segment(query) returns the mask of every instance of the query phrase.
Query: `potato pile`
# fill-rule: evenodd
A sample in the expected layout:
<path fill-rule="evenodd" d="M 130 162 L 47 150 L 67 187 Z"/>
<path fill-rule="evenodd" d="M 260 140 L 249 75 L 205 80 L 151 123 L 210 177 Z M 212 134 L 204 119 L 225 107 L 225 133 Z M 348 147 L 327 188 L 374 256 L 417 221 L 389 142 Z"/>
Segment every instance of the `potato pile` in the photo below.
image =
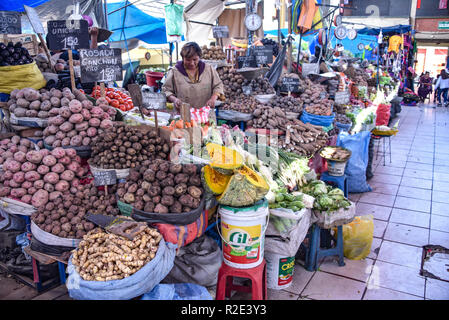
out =
<path fill-rule="evenodd" d="M 85 170 L 81 166 L 79 157 L 74 149 L 55 148 L 51 151 L 44 149 L 37 151 L 30 151 L 26 152 L 18 151 L 14 153 L 13 157 L 8 158 L 3 164 L 3 172 L 0 178 L 2 185 L 0 192 L 0 197 L 10 197 L 15 198 L 25 203 L 30 204 L 37 208 L 45 205 L 49 202 L 59 197 L 73 186 L 79 184 L 79 178 L 85 174 Z"/>
<path fill-rule="evenodd" d="M 81 278 L 87 281 L 102 281 L 119 280 L 128 277 L 136 272 L 153 259 L 156 255 L 162 236 L 156 229 L 146 227 L 143 231 L 136 236 L 132 241 L 123 237 L 113 234 L 107 233 L 100 228 L 96 228 L 90 231 L 84 236 L 77 249 L 73 252 L 72 261 L 76 271 Z"/>
<path fill-rule="evenodd" d="M 333 102 L 330 100 L 324 99 L 320 101 L 321 102 L 311 104 L 306 106 L 305 111 L 306 109 L 307 113 L 324 116 L 328 116 L 332 115 L 333 106 Z"/>
<path fill-rule="evenodd" d="M 324 85 L 318 84 L 315 83 L 308 78 L 305 81 L 305 91 L 300 95 L 300 99 L 304 102 L 305 105 L 307 105 L 320 102 L 324 99 L 328 97 L 328 95 L 326 91 L 326 87 Z"/>
<path fill-rule="evenodd" d="M 119 183 L 117 194 L 120 200 L 125 203 L 132 205 L 135 209 L 150 213 L 176 213 L 189 212 L 199 207 L 203 191 L 201 178 L 196 165 L 190 164 L 177 164 L 167 161 L 161 160 L 157 160 L 152 162 L 149 166 L 144 166 L 131 170 L 129 175 L 124 183 Z"/>
<path fill-rule="evenodd" d="M 226 55 L 223 50 L 220 46 L 213 46 L 209 48 L 206 48 L 208 47 L 204 45 L 202 48 L 202 58 L 205 60 L 222 60 L 226 59 Z"/>
<path fill-rule="evenodd" d="M 263 128 L 284 130 L 286 129 L 286 125 L 288 121 L 286 113 L 282 109 L 278 107 L 273 107 L 266 105 L 259 105 L 257 109 L 252 113 L 254 118 L 246 123 L 248 126 L 256 128 Z"/>
<path fill-rule="evenodd" d="M 223 83 L 224 87 L 224 91 L 227 101 L 233 101 L 240 96 L 243 92 L 241 87 L 245 79 L 241 74 L 235 71 L 235 69 L 227 67 L 223 67 L 217 69 L 219 76 Z"/>
<path fill-rule="evenodd" d="M 297 99 L 291 96 L 290 97 L 286 96 L 280 96 L 276 95 L 269 102 L 272 107 L 279 107 L 285 111 L 298 113 L 302 113 L 303 109 L 303 102 L 299 99 Z"/>
<path fill-rule="evenodd" d="M 297 119 L 289 122 L 286 135 L 281 137 L 278 142 L 280 147 L 289 152 L 295 153 L 301 156 L 312 156 L 323 147 L 327 145 L 328 139 L 328 135 L 320 126 L 316 126 L 309 123 L 305 124 Z"/>
<path fill-rule="evenodd" d="M 268 79 L 263 77 L 264 76 L 260 76 L 255 79 L 250 80 L 246 79 L 243 81 L 242 86 L 250 86 L 252 91 L 252 94 L 257 95 L 273 94 L 276 92 L 275 91 L 269 82 Z"/>
<path fill-rule="evenodd" d="M 367 72 L 366 73 L 363 69 L 357 68 L 352 67 L 354 66 L 349 66 L 344 73 L 354 82 L 358 84 L 356 85 L 363 86 L 368 86 L 368 82 L 367 82 L 370 78 L 370 77 Z"/>
<path fill-rule="evenodd" d="M 111 117 L 115 116 L 116 110 L 108 105 L 107 100 L 103 98 L 97 99 L 97 106 L 94 106 L 92 102 L 86 99 L 82 101 L 75 99 L 75 95 L 71 93 L 70 89 L 64 88 L 62 92 L 54 88 L 54 92 L 58 92 L 63 95 L 60 99 L 60 108 L 54 107 L 50 112 L 51 117 L 49 118 L 48 125 L 44 130 L 44 141 L 46 145 L 53 147 L 69 147 L 91 146 L 93 138 L 97 136 L 102 130 L 112 128 L 113 124 Z"/>
<path fill-rule="evenodd" d="M 51 67 L 51 65 L 48 60 L 47 56 L 43 53 L 37 55 L 34 59 L 35 60 L 38 67 L 41 72 L 46 72 L 50 73 L 52 72 Z M 57 72 L 67 70 L 69 70 L 69 66 L 67 62 L 63 59 L 57 59 L 55 64 L 54 65 L 55 71 Z"/>
<path fill-rule="evenodd" d="M 226 102 L 223 106 L 219 106 L 221 110 L 231 110 L 244 113 L 253 113 L 253 111 L 261 105 L 254 97 L 245 95 L 240 95 L 242 96 L 237 97 L 236 96 L 232 102 Z"/>
<path fill-rule="evenodd" d="M 168 159 L 170 148 L 168 143 L 164 142 L 162 138 L 158 136 L 157 132 L 153 130 L 146 133 L 139 130 L 138 127 L 128 126 L 123 123 L 116 123 L 114 126 L 99 134 L 94 140 L 90 163 L 95 167 L 106 169 L 119 169 L 134 168 L 142 165 L 144 161 L 159 159 Z"/>
<path fill-rule="evenodd" d="M 10 112 L 17 117 L 25 117 L 47 119 L 50 115 L 49 111 L 53 108 L 58 108 L 60 105 L 60 100 L 62 97 L 61 91 L 55 90 L 48 91 L 44 89 L 41 92 L 32 88 L 25 88 L 20 90 L 18 89 L 13 90 L 10 95 L 10 99 L 7 103 Z"/>
<path fill-rule="evenodd" d="M 344 114 L 338 114 L 337 112 L 336 116 L 335 121 L 342 124 L 352 124 L 352 121 Z"/>
<path fill-rule="evenodd" d="M 8 158 L 12 158 L 16 152 L 20 152 L 27 153 L 28 151 L 35 150 L 34 144 L 29 140 L 25 138 L 22 138 L 18 136 L 13 136 L 13 137 L 0 140 L 0 164 L 3 164 Z"/>

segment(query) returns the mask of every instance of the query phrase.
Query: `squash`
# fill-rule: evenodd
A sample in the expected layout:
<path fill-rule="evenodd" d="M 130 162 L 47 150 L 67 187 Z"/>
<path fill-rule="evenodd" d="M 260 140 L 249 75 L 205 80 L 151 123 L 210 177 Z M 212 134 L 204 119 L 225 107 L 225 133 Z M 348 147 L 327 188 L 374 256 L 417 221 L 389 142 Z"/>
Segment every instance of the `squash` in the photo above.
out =
<path fill-rule="evenodd" d="M 269 190 L 269 186 L 265 179 L 245 165 L 244 165 L 239 169 L 235 170 L 234 174 L 230 179 L 224 191 L 217 199 L 219 204 L 234 207 L 239 207 L 250 206 L 265 197 Z"/>
<path fill-rule="evenodd" d="M 218 144 L 212 143 L 208 143 L 205 148 L 207 152 L 206 157 L 210 162 L 210 166 L 222 174 L 227 175 L 232 175 L 234 170 L 242 167 L 244 159 L 237 151 L 227 148 Z"/>
<path fill-rule="evenodd" d="M 205 165 L 201 170 L 201 175 L 202 183 L 205 189 L 214 195 L 218 195 L 222 194 L 231 178 L 231 176 L 224 175 L 219 172 L 208 165 Z"/>

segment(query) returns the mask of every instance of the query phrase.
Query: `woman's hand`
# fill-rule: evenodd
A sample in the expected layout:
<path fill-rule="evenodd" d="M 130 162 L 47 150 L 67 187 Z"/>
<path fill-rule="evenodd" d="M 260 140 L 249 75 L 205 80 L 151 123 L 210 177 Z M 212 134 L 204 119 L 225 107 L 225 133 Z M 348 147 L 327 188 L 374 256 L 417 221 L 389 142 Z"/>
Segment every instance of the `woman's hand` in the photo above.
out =
<path fill-rule="evenodd" d="M 210 99 L 206 102 L 206 105 L 212 108 L 216 107 L 215 106 L 215 103 L 217 99 L 217 97 L 214 93 L 214 95 L 212 95 Z"/>
<path fill-rule="evenodd" d="M 173 97 L 172 100 L 172 102 L 177 109 L 180 109 L 182 105 L 182 101 L 179 99 L 175 97 Z"/>

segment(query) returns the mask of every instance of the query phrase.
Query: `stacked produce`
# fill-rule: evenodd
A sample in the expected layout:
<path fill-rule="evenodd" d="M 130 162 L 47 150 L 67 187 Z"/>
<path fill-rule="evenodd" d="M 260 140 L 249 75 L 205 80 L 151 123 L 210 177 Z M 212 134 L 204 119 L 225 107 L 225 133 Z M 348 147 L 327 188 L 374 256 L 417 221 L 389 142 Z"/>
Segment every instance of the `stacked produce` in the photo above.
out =
<path fill-rule="evenodd" d="M 8 44 L 0 43 L 0 66 L 6 66 L 21 65 L 33 63 L 33 60 L 27 49 L 23 47 L 21 42 L 14 43 L 9 41 Z"/>
<path fill-rule="evenodd" d="M 333 106 L 333 102 L 330 100 L 324 99 L 317 103 L 312 103 L 306 106 L 305 111 L 306 109 L 307 113 L 324 116 L 328 116 L 332 115 Z"/>
<path fill-rule="evenodd" d="M 96 167 L 104 169 L 117 169 L 134 168 L 140 166 L 146 161 L 158 159 L 168 159 L 170 149 L 169 145 L 160 138 L 155 130 L 151 130 L 146 133 L 133 126 L 128 126 L 122 123 L 116 123 L 115 125 L 98 134 L 93 141 L 90 164 Z"/>
<path fill-rule="evenodd" d="M 241 94 L 243 95 L 237 97 L 237 96 L 231 101 L 224 104 L 219 108 L 222 110 L 231 110 L 244 113 L 253 113 L 255 109 L 261 106 L 261 102 L 260 104 L 253 96 L 249 96 L 245 95 Z"/>
<path fill-rule="evenodd" d="M 352 124 L 351 118 L 350 120 L 345 114 L 343 114 L 337 113 L 335 118 L 336 122 L 343 124 Z"/>
<path fill-rule="evenodd" d="M 279 107 L 285 111 L 297 113 L 302 113 L 303 109 L 303 103 L 302 101 L 291 96 L 280 96 L 276 95 L 269 102 L 272 107 Z"/>
<path fill-rule="evenodd" d="M 37 118 L 46 119 L 50 117 L 50 110 L 53 108 L 59 108 L 61 104 L 61 100 L 63 97 L 63 93 L 59 90 L 53 89 L 49 91 L 43 89 L 39 91 L 32 88 L 25 88 L 20 90 L 16 89 L 11 92 L 9 101 L 7 103 L 10 112 L 19 118 L 24 117 Z"/>
<path fill-rule="evenodd" d="M 342 208 L 347 208 L 351 206 L 351 202 L 345 198 L 343 191 L 341 189 L 326 185 L 323 181 L 317 180 L 313 180 L 303 187 L 301 191 L 307 194 L 312 196 L 316 199 L 314 203 L 313 209 L 322 212 L 331 212 L 336 211 Z"/>
<path fill-rule="evenodd" d="M 242 86 L 249 86 L 251 89 L 251 93 L 255 95 L 257 95 L 274 94 L 275 92 L 273 88 L 269 82 L 268 79 L 263 77 L 264 76 L 260 76 L 255 79 L 250 80 L 246 79 L 245 79 L 241 85 Z"/>
<path fill-rule="evenodd" d="M 288 121 L 287 116 L 284 110 L 279 107 L 273 107 L 266 105 L 261 104 L 252 113 L 254 118 L 246 123 L 248 126 L 256 128 L 263 128 L 274 129 L 285 130 Z"/>
<path fill-rule="evenodd" d="M 168 161 L 160 160 L 154 160 L 151 164 L 132 169 L 126 181 L 119 184 L 117 194 L 120 200 L 125 203 L 132 205 L 135 209 L 150 213 L 176 213 L 189 212 L 199 207 L 203 193 L 201 178 L 198 172 L 196 165 L 190 164 L 176 164 Z"/>
<path fill-rule="evenodd" d="M 351 151 L 347 149 L 340 147 L 333 146 L 329 146 L 322 149 L 320 153 L 320 154 L 323 158 L 336 161 L 346 161 L 351 155 Z"/>
<path fill-rule="evenodd" d="M 321 103 L 323 99 L 325 99 L 328 95 L 326 92 L 326 88 L 324 85 L 318 84 L 315 83 L 308 78 L 304 81 L 304 91 L 300 96 L 301 101 L 303 101 L 305 105 L 308 105 L 317 103 Z"/>
<path fill-rule="evenodd" d="M 242 88 L 242 84 L 246 79 L 239 73 L 235 71 L 235 69 L 227 67 L 223 67 L 217 69 L 219 76 L 223 83 L 224 87 L 224 91 L 227 101 L 232 101 L 243 93 Z"/>
<path fill-rule="evenodd" d="M 211 46 L 210 48 L 206 48 L 208 47 L 204 45 L 202 48 L 202 58 L 206 60 L 222 60 L 226 59 L 226 55 L 223 50 L 220 46 Z"/>
<path fill-rule="evenodd" d="M 76 151 L 72 149 L 55 148 L 51 151 L 44 149 L 25 152 L 21 151 L 15 152 L 13 156 L 7 159 L 3 164 L 3 172 L 0 178 L 2 185 L 0 197 L 11 197 L 32 205 L 37 208 L 45 205 L 49 202 L 61 196 L 63 192 L 70 190 L 72 186 L 76 186 L 80 183 L 78 178 L 82 177 L 86 173 L 80 164 L 80 158 L 76 155 Z"/>
<path fill-rule="evenodd" d="M 132 240 L 113 234 L 107 233 L 99 228 L 89 231 L 83 238 L 78 247 L 73 253 L 71 261 L 77 272 L 83 280 L 92 281 L 102 281 L 119 280 L 130 276 L 139 270 L 156 256 L 159 243 L 163 236 L 155 229 L 147 227 Z"/>
<path fill-rule="evenodd" d="M 359 86 L 368 86 L 368 82 L 367 81 L 371 78 L 368 73 L 364 71 L 364 69 L 359 68 L 355 68 L 351 66 L 347 68 L 347 69 L 344 73 L 355 83 Z"/>
<path fill-rule="evenodd" d="M 0 142 L 0 164 L 3 164 L 8 158 L 13 158 L 15 153 L 21 152 L 26 154 L 28 151 L 35 150 L 34 144 L 29 140 L 25 138 L 22 138 L 18 136 L 12 136 L 14 137 L 2 139 Z"/>
<path fill-rule="evenodd" d="M 52 63 L 49 62 L 47 57 L 46 54 L 42 53 L 37 55 L 34 59 L 35 60 L 38 67 L 41 72 L 52 72 L 51 67 Z M 54 68 L 57 73 L 65 70 L 69 70 L 69 66 L 66 60 L 62 59 L 57 59 L 55 65 L 54 63 Z"/>
<path fill-rule="evenodd" d="M 90 146 L 94 137 L 95 137 L 104 130 L 112 128 L 113 124 L 110 116 L 115 115 L 116 111 L 108 106 L 106 100 L 102 98 L 97 100 L 97 106 L 94 106 L 92 102 L 86 99 L 82 101 L 75 99 L 75 95 L 70 92 L 70 89 L 66 88 L 61 91 L 53 88 L 54 92 L 60 92 L 62 96 L 58 101 L 59 108 L 55 106 L 49 113 L 50 117 L 48 122 L 49 126 L 44 129 L 44 140 L 45 144 L 51 147 L 71 147 Z"/>
<path fill-rule="evenodd" d="M 274 209 L 283 208 L 292 210 L 293 212 L 297 212 L 305 207 L 303 201 L 303 195 L 294 195 L 288 192 L 289 191 L 285 188 L 281 188 L 275 192 L 275 201 L 276 202 L 268 204 L 270 209 Z"/>
<path fill-rule="evenodd" d="M 122 111 L 128 111 L 133 109 L 134 107 L 132 100 L 128 92 L 117 88 L 105 88 L 105 98 L 108 104 L 113 107 Z M 101 87 L 97 85 L 98 86 L 94 86 L 91 96 L 96 99 L 99 99 L 101 96 Z"/>
<path fill-rule="evenodd" d="M 279 137 L 279 146 L 288 152 L 292 152 L 302 156 L 312 156 L 323 147 L 327 145 L 328 141 L 328 136 L 326 132 L 322 130 L 322 126 L 316 126 L 309 123 L 304 124 L 302 121 L 295 119 L 288 124 L 287 132 L 286 136 Z"/>
<path fill-rule="evenodd" d="M 337 125 L 336 121 L 334 119 L 334 122 L 332 124 L 332 129 L 327 132 L 328 136 L 331 137 L 339 134 L 340 130 L 340 129 Z"/>

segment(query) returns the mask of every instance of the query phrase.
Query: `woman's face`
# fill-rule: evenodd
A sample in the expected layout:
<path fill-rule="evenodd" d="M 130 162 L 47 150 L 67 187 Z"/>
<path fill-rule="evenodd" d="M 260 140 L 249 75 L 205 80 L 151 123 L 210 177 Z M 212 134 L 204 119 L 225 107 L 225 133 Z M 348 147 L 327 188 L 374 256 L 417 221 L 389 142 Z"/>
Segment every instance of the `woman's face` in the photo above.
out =
<path fill-rule="evenodd" d="M 194 55 L 194 56 L 187 58 L 188 57 L 183 58 L 183 63 L 185 68 L 189 70 L 195 70 L 197 67 L 200 59 L 198 55 Z"/>

